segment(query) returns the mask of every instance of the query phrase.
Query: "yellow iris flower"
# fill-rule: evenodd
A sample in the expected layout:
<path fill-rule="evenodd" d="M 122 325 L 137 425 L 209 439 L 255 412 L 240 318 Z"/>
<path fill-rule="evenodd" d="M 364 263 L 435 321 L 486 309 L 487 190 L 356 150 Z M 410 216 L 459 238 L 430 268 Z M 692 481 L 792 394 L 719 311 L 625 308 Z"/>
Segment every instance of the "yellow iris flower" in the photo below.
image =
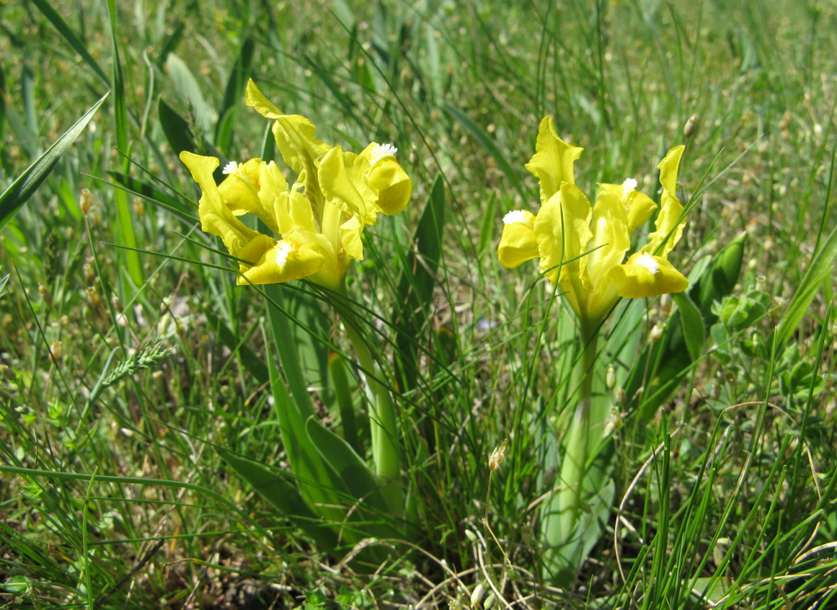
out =
<path fill-rule="evenodd" d="M 657 206 L 650 198 L 636 190 L 637 182 L 628 178 L 622 185 L 600 184 L 594 206 L 574 182 L 573 166 L 583 149 L 566 144 L 557 134 L 551 117 L 545 117 L 540 125 L 535 154 L 525 167 L 539 179 L 541 207 L 537 215 L 525 210 L 515 210 L 505 215 L 503 232 L 498 249 L 499 263 L 508 268 L 514 268 L 531 259 L 539 258 L 540 270 L 561 292 L 580 319 L 590 323 L 599 323 L 620 297 L 637 298 L 680 292 L 688 288 L 688 281 L 668 260 L 668 255 L 682 235 L 686 220 L 681 218 L 684 209 L 676 195 L 677 172 L 684 149 L 683 145 L 671 148 L 659 165 L 662 188 L 661 209 L 647 244 L 625 260 L 633 233 L 649 220 Z"/>
<path fill-rule="evenodd" d="M 372 143 L 358 155 L 316 139 L 316 128 L 305 116 L 285 115 L 266 99 L 251 79 L 246 88 L 246 103 L 274 122 L 272 130 L 285 163 L 296 173 L 296 181 L 290 186 L 276 164 L 255 158 L 240 164 L 231 161 L 224 169 L 225 179 L 217 186 L 212 173 L 221 165 L 217 158 L 182 152 L 180 157 L 203 192 L 198 205 L 202 230 L 219 236 L 228 250 L 240 263 L 239 285 L 276 283 L 306 278 L 332 289 L 341 288 L 350 259 L 363 259 L 362 231 L 365 227 L 375 224 L 379 213 L 391 215 L 401 212 L 410 200 L 412 181 L 393 155 L 398 151 L 392 145 Z M 274 233 L 275 237 L 250 229 L 238 217 L 248 213 L 255 215 Z"/>

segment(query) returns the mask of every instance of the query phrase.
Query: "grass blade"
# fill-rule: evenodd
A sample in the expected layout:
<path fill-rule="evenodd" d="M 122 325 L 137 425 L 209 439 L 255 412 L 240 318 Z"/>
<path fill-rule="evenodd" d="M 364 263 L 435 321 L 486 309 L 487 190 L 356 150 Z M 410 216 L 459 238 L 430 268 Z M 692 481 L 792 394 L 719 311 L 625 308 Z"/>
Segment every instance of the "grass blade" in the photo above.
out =
<path fill-rule="evenodd" d="M 55 166 L 61 156 L 78 137 L 98 110 L 109 94 L 105 94 L 68 130 L 46 151 L 31 165 L 24 172 L 0 197 L 0 230 L 6 225 L 46 179 Z"/>
<path fill-rule="evenodd" d="M 473 135 L 494 159 L 499 167 L 509 179 L 512 185 L 518 192 L 523 200 L 527 199 L 526 195 L 514 169 L 511 166 L 503 153 L 488 133 L 461 111 L 449 104 L 445 104 L 444 109 L 464 127 L 469 132 Z"/>
<path fill-rule="evenodd" d="M 92 69 L 105 86 L 111 87 L 110 80 L 98 63 L 87 50 L 86 46 L 78 36 L 60 16 L 47 0 L 33 0 L 33 2 L 45 17 L 49 20 L 62 36 L 79 55 Z"/>
<path fill-rule="evenodd" d="M 444 183 L 441 177 L 437 177 L 430 191 L 430 195 L 416 230 L 414 240 L 417 251 L 411 250 L 406 258 L 406 267 L 402 275 L 398 289 L 398 300 L 399 310 L 394 321 L 399 331 L 397 339 L 398 355 L 401 361 L 405 385 L 408 389 L 415 387 L 417 373 L 416 369 L 417 357 L 414 337 L 421 332 L 428 319 L 427 314 L 436 282 L 435 274 L 441 258 L 442 244 L 442 236 L 445 222 L 445 207 L 446 203 Z"/>
<path fill-rule="evenodd" d="M 114 115 L 116 135 L 117 149 L 128 152 L 128 119 L 123 75 L 117 35 L 117 22 L 115 0 L 108 0 L 108 8 L 110 20 L 112 45 L 113 66 Z M 126 193 L 118 189 L 114 194 L 118 225 L 122 245 L 132 248 L 137 248 L 137 242 Z M 128 273 L 134 286 L 142 286 L 144 282 L 139 256 L 136 252 L 125 249 L 124 254 Z M 126 158 L 123 162 L 122 173 L 128 173 L 128 162 Z"/>
<path fill-rule="evenodd" d="M 821 285 L 826 281 L 833 272 L 833 262 L 837 252 L 837 228 L 835 228 L 822 244 L 805 273 L 776 331 L 776 340 L 778 345 L 785 345 L 789 340 L 801 322 Z"/>

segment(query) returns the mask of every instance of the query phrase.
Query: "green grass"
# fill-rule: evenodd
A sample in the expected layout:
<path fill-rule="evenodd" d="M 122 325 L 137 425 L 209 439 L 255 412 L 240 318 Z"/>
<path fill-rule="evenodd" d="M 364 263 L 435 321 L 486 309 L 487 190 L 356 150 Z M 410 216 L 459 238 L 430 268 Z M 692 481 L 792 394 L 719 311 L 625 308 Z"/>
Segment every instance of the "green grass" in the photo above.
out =
<path fill-rule="evenodd" d="M 0 340 L 0 601 L 8 608 L 232 607 L 431 605 L 470 604 L 470 590 L 490 576 L 507 603 L 600 608 L 803 608 L 836 604 L 837 475 L 835 366 L 833 165 L 837 13 L 829 3 L 767 2 L 473 2 L 275 3 L 218 1 L 194 3 L 0 3 L 0 182 L 4 190 L 108 90 L 112 94 L 40 188 L 0 233 Z M 367 312 L 361 331 L 373 340 L 399 408 L 404 478 L 419 499 L 410 540 L 372 543 L 372 554 L 344 545 L 329 556 L 224 463 L 215 447 L 287 472 L 268 366 L 272 324 L 259 291 L 239 286 L 220 243 L 196 226 L 198 192 L 173 148 L 189 148 L 238 161 L 263 154 L 266 122 L 242 104 L 247 75 L 284 111 L 309 116 L 322 139 L 356 151 L 370 141 L 394 142 L 415 186 L 409 209 L 367 231 L 366 259 L 349 269 L 349 295 Z M 495 251 L 507 210 L 538 208 L 537 182 L 522 167 L 532 155 L 539 120 L 552 113 L 561 136 L 586 149 L 576 168 L 576 183 L 590 195 L 598 182 L 620 183 L 631 175 L 656 199 L 656 164 L 668 148 L 683 142 L 686 120 L 698 116 L 680 174 L 681 199 L 692 203 L 686 234 L 670 258 L 681 271 L 699 270 L 739 234 L 747 233 L 741 274 L 698 358 L 669 392 L 658 392 L 652 374 L 630 377 L 664 352 L 648 348 L 651 327 L 674 319 L 670 297 L 619 305 L 598 348 L 599 403 L 621 407 L 613 439 L 615 499 L 602 534 L 573 582 L 560 588 L 544 574 L 538 510 L 559 485 L 557 453 L 578 393 L 576 322 L 529 263 L 511 272 L 498 265 Z M 295 319 L 288 333 L 319 420 L 330 431 L 345 432 L 323 345 L 351 356 L 352 349 L 317 290 L 303 283 L 269 290 Z M 437 177 L 444 190 L 444 226 L 436 261 L 432 218 L 416 233 Z M 359 382 L 347 367 L 360 445 L 369 453 L 367 409 Z M 488 455 L 507 438 L 506 459 L 489 484 Z M 602 382 L 609 364 L 617 375 L 613 391 Z M 294 390 L 292 373 L 284 363 L 280 372 Z"/>

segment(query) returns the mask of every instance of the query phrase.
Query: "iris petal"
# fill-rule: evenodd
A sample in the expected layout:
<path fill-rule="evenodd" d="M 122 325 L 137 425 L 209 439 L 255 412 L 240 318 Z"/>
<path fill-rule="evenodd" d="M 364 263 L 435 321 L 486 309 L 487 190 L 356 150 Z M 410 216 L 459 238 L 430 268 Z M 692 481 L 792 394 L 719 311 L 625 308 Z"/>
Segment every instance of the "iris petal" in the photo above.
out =
<path fill-rule="evenodd" d="M 528 171 L 538 178 L 539 182 L 541 203 L 545 203 L 560 189 L 563 182 L 575 185 L 573 164 L 581 155 L 583 148 L 574 147 L 566 143 L 557 135 L 552 117 L 548 116 L 541 121 L 536 144 L 536 153 L 525 166 Z"/>

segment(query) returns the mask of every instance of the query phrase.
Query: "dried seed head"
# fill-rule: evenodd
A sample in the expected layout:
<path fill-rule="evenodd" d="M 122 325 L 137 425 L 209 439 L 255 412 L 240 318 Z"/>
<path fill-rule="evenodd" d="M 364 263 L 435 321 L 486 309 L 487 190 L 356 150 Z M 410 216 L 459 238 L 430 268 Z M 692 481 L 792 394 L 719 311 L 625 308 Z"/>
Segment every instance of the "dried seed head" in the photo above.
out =
<path fill-rule="evenodd" d="M 504 459 L 505 455 L 506 441 L 504 440 L 502 444 L 498 447 L 494 449 L 490 455 L 489 460 L 489 467 L 492 472 L 498 470 Z"/>
<path fill-rule="evenodd" d="M 85 215 L 89 212 L 93 202 L 91 193 L 89 189 L 85 188 L 81 190 L 80 205 L 81 209 Z"/>

